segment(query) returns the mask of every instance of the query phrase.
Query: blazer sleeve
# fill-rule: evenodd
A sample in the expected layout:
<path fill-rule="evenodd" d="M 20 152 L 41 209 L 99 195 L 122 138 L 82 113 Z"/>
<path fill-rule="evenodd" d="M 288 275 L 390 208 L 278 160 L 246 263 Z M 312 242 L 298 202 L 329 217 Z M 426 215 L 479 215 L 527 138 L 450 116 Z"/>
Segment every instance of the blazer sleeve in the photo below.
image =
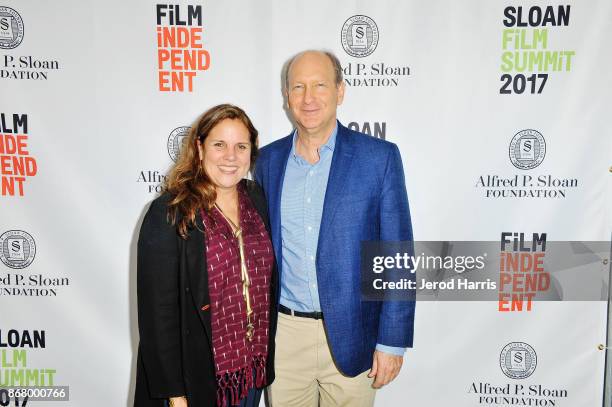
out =
<path fill-rule="evenodd" d="M 166 200 L 158 198 L 151 205 L 143 221 L 139 234 L 137 260 L 137 295 L 140 342 L 139 349 L 151 398 L 166 398 L 185 395 L 184 381 L 182 371 L 179 299 L 179 239 L 175 227 L 169 224 L 166 213 Z"/>
<path fill-rule="evenodd" d="M 403 167 L 399 150 L 394 143 L 388 156 L 382 187 L 380 206 L 380 241 L 413 241 L 413 235 Z M 382 345 L 394 347 L 412 347 L 414 332 L 415 301 L 400 301 L 388 299 L 383 302 L 380 316 L 377 343 Z"/>

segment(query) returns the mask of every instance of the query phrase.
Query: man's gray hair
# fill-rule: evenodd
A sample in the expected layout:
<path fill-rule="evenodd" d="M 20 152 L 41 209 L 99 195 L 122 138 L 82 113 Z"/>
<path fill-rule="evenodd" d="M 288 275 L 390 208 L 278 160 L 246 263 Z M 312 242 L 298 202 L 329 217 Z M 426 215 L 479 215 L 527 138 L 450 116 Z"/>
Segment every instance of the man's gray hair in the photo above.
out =
<path fill-rule="evenodd" d="M 342 67 L 340 62 L 336 55 L 332 52 L 327 50 L 305 50 L 295 55 L 289 59 L 285 65 L 284 74 L 283 72 L 284 80 L 284 87 L 285 91 L 288 91 L 289 83 L 289 71 L 294 61 L 306 53 L 311 52 L 316 52 L 321 53 L 325 55 L 329 58 L 332 63 L 334 71 L 335 79 L 336 86 L 340 86 L 343 81 L 343 76 Z"/>

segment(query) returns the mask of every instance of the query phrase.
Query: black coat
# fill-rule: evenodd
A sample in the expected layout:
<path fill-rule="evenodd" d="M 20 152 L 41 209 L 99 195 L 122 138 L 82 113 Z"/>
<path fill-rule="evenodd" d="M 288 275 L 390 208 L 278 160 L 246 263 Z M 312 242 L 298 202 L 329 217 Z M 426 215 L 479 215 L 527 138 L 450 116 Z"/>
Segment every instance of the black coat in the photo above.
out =
<path fill-rule="evenodd" d="M 196 218 L 197 228 L 192 228 L 186 241 L 179 236 L 175 227 L 167 222 L 167 207 L 170 197 L 166 193 L 153 201 L 143 221 L 138 241 L 137 274 L 138 317 L 140 340 L 138 353 L 137 374 L 134 407 L 162 407 L 166 398 L 186 395 L 190 407 L 216 407 L 216 382 L 212 346 L 210 304 L 205 249 L 204 227 L 200 214 Z M 276 305 L 278 277 L 276 267 L 273 268 L 271 282 L 271 300 L 269 342 L 266 372 L 268 385 L 274 380 L 274 340 L 277 316 Z M 248 194 L 270 233 L 266 202 L 260 187 L 252 181 L 246 181 Z"/>

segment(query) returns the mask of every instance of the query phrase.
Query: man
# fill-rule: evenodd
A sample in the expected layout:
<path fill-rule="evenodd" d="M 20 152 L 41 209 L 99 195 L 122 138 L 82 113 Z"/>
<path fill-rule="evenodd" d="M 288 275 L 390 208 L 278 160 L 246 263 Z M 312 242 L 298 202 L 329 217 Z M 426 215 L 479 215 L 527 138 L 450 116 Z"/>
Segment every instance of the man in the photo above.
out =
<path fill-rule="evenodd" d="M 285 91 L 287 106 L 296 127 L 290 135 L 261 149 L 255 172 L 256 179 L 264 189 L 269 205 L 273 242 L 281 279 L 279 318 L 276 339 L 277 348 L 275 360 L 276 380 L 269 389 L 272 406 L 372 406 L 376 389 L 393 380 L 399 374 L 405 348 L 412 346 L 415 302 L 361 302 L 360 241 L 383 240 L 412 240 L 411 222 L 400 154 L 395 145 L 348 129 L 336 120 L 336 109 L 343 101 L 345 90 L 340 63 L 330 52 L 305 51 L 292 58 L 285 68 Z"/>

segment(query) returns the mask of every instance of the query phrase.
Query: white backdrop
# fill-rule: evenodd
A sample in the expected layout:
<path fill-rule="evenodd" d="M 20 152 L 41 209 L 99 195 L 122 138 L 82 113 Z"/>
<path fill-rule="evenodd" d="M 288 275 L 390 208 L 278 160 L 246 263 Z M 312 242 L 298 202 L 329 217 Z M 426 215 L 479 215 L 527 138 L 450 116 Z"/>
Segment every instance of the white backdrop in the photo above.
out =
<path fill-rule="evenodd" d="M 35 257 L 29 266 L 7 253 L 0 269 L 0 386 L 14 368 L 54 370 L 54 384 L 70 386 L 71 402 L 41 402 L 34 405 L 117 406 L 132 402 L 137 331 L 135 308 L 135 247 L 140 221 L 160 179 L 172 163 L 166 144 L 174 129 L 191 124 L 199 114 L 217 103 L 230 102 L 245 108 L 260 132 L 262 146 L 289 133 L 292 128 L 282 106 L 281 67 L 292 54 L 311 47 L 334 50 L 349 74 L 345 101 L 338 113 L 344 125 L 385 129 L 384 137 L 401 148 L 416 240 L 499 240 L 501 232 L 546 233 L 549 240 L 610 240 L 611 218 L 610 165 L 612 138 L 605 120 L 610 116 L 611 56 L 606 40 L 612 35 L 612 3 L 605 1 L 550 3 L 542 1 L 393 1 L 299 2 L 273 1 L 175 2 L 186 19 L 188 5 L 201 6 L 203 48 L 210 54 L 210 67 L 195 74 L 192 91 L 159 91 L 156 1 L 64 1 L 47 2 L 4 0 L 0 5 L 0 113 L 4 114 L 0 135 L 26 135 L 27 153 L 36 160 L 36 173 L 25 177 L 22 194 L 2 189 L 0 233 L 26 231 L 35 243 Z M 531 312 L 498 312 L 496 302 L 455 303 L 429 302 L 417 305 L 414 348 L 406 353 L 404 368 L 396 381 L 378 393 L 376 405 L 455 406 L 517 405 L 488 403 L 469 390 L 473 384 L 524 385 L 525 396 L 558 406 L 601 406 L 605 353 L 596 347 L 606 342 L 606 302 L 538 302 Z M 574 51 L 570 65 L 558 70 L 501 71 L 503 50 L 502 34 L 507 28 L 524 30 L 528 43 L 536 29 L 547 31 L 546 51 Z M 346 20 L 363 14 L 376 24 L 379 36 L 374 50 L 366 57 L 353 56 L 342 47 L 341 34 Z M 523 381 L 506 377 L 500 368 L 500 350 L 510 342 L 527 342 L 538 356 L 536 371 Z M 532 169 L 518 169 L 508 156 L 513 136 L 525 129 L 537 130 L 547 146 L 542 163 Z M 560 5 L 570 9 L 567 26 L 505 27 L 504 9 L 521 7 L 525 22 L 530 8 L 552 6 L 556 16 Z M 27 366 L 10 366 L 2 354 L 9 330 L 45 332 L 45 348 L 26 348 Z M 483 187 L 479 177 L 512 178 L 516 176 L 550 177 L 567 186 Z M 541 93 L 536 93 L 543 80 L 537 77 L 533 94 L 529 80 L 523 93 L 500 94 L 504 73 L 516 80 L 518 75 L 549 74 Z M 526 394 L 530 385 L 567 392 L 565 396 L 538 396 Z M 27 130 L 13 127 L 13 115 L 27 115 Z M 1 161 L 3 183 L 10 183 L 12 167 Z M 22 29 L 23 39 L 16 47 L 9 39 Z M 375 75 L 381 64 L 393 69 L 390 74 Z M 536 197 L 544 191 L 554 191 L 555 197 Z M 0 149 L 1 157 L 17 155 Z M 17 239 L 24 248 L 34 244 Z M 167 18 L 160 26 L 172 26 Z M 18 275 L 26 285 L 16 284 Z"/>

